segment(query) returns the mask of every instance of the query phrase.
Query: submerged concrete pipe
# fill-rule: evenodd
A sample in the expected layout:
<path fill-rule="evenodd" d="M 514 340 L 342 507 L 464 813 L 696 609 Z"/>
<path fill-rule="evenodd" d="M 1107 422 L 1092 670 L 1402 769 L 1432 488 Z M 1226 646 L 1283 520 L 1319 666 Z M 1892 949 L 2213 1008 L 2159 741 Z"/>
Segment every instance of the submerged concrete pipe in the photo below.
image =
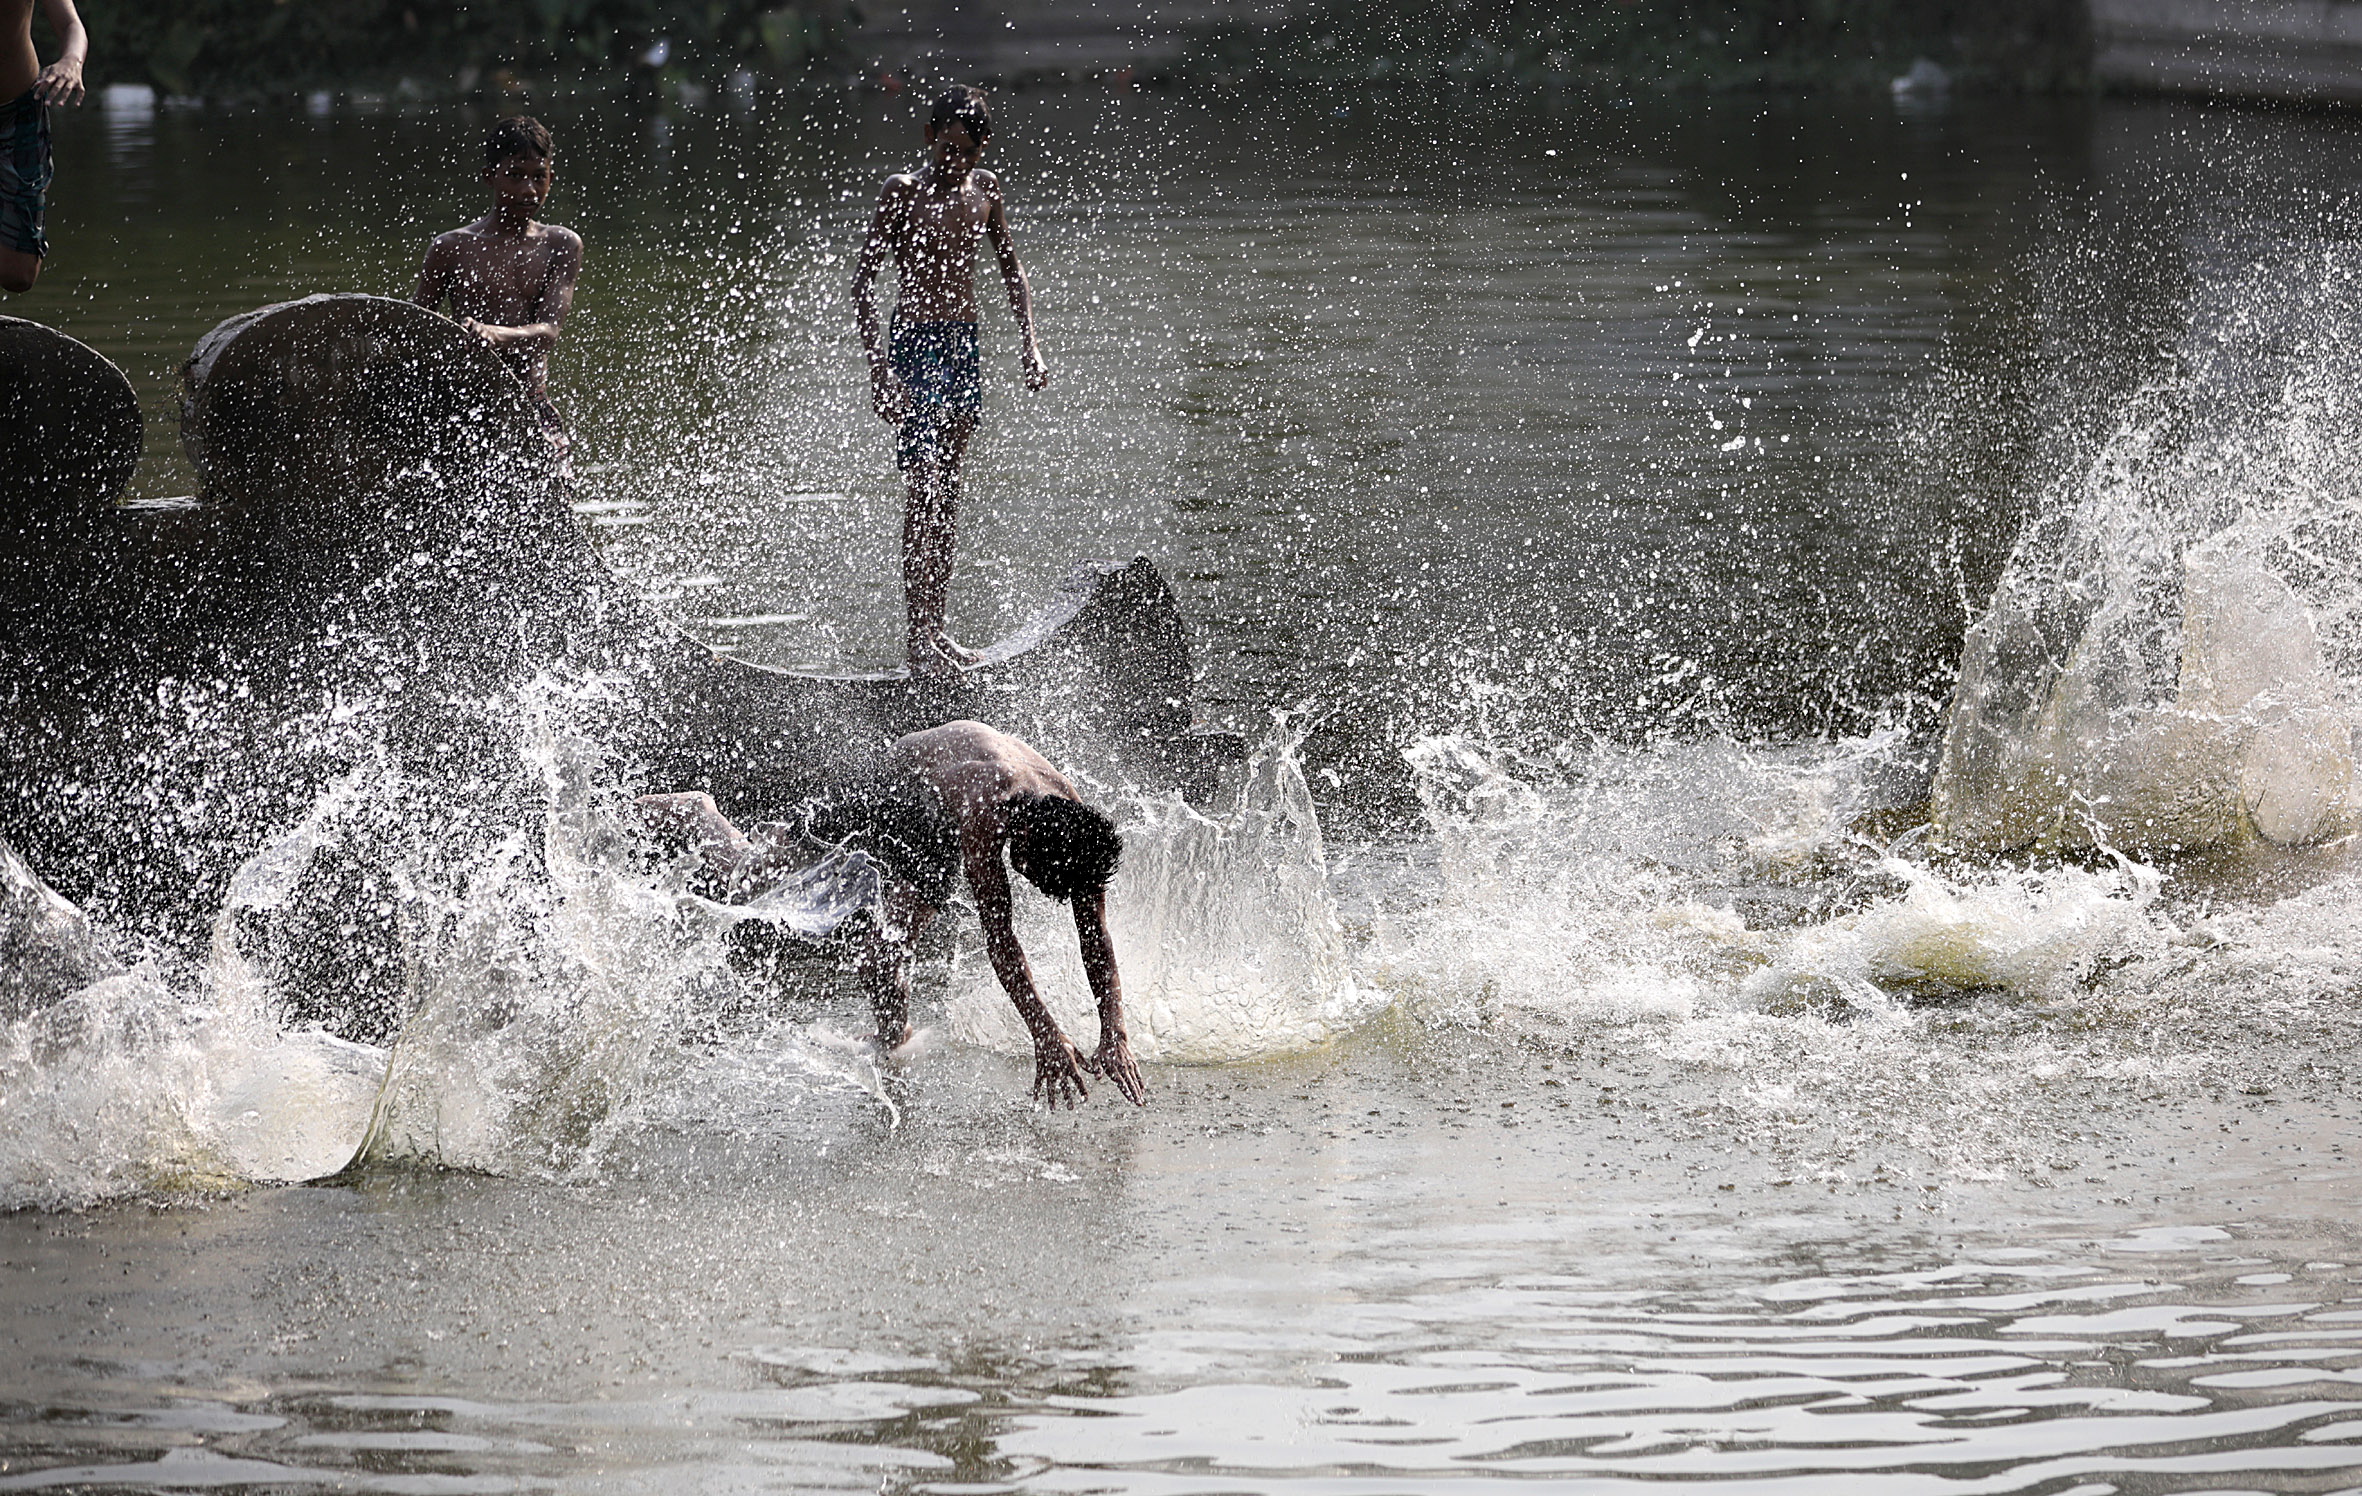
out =
<path fill-rule="evenodd" d="M 201 339 L 183 370 L 183 442 L 212 507 L 249 516 L 292 545 L 318 547 L 363 544 L 395 517 L 382 506 L 393 492 L 464 498 L 496 481 L 547 484 L 550 452 L 536 431 L 522 386 L 485 342 L 450 320 L 411 303 L 372 295 L 334 294 L 267 306 L 224 321 Z"/>
<path fill-rule="evenodd" d="M 648 675 L 650 711 L 627 736 L 652 786 L 707 789 L 731 814 L 763 819 L 778 817 L 796 800 L 873 771 L 878 756 L 893 738 L 953 719 L 976 719 L 1022 736 L 1056 759 L 1080 762 L 1202 802 L 1214 792 L 1224 767 L 1244 760 L 1244 741 L 1235 733 L 1202 730 L 1194 724 L 1194 672 L 1189 632 L 1174 595 L 1151 560 L 1143 556 L 1126 563 L 1087 560 L 1074 567 L 1053 597 L 1017 630 L 983 650 L 983 663 L 949 681 L 916 680 L 903 671 L 814 675 L 767 668 L 724 657 L 674 632 Z"/>
<path fill-rule="evenodd" d="M 986 651 L 985 665 L 945 684 L 897 671 L 822 676 L 764 669 L 715 654 L 649 608 L 605 568 L 558 483 L 517 381 L 480 340 L 423 307 L 373 296 L 323 296 L 262 308 L 223 323 L 202 340 L 185 370 L 184 436 L 205 488 L 192 510 L 130 521 L 110 506 L 137 454 L 137 413 L 126 382 L 96 354 L 40 328 L 18 333 L 43 369 L 66 369 L 89 395 L 21 405 L 0 436 L 36 459 L 11 463 L 4 519 L 47 576 L 107 581 L 43 592 L 66 635 L 0 635 L 0 829 L 72 897 L 115 914 L 177 907 L 189 922 L 207 918 L 232 869 L 371 748 L 335 726 L 376 702 L 386 750 L 415 781 L 473 788 L 481 819 L 517 799 L 516 688 L 542 672 L 594 672 L 633 683 L 600 720 L 583 723 L 646 788 L 710 788 L 733 815 L 760 815 L 861 772 L 895 735 L 968 716 L 1021 733 L 1061 758 L 1107 762 L 1136 781 L 1204 795 L 1242 748 L 1235 736 L 1195 731 L 1189 634 L 1166 583 L 1148 561 L 1084 564 L 1026 626 Z M 80 636 L 108 640 L 71 673 L 51 667 Z"/>
<path fill-rule="evenodd" d="M 87 625 L 95 590 L 105 589 L 122 564 L 117 502 L 139 462 L 143 429 L 135 393 L 125 375 L 101 354 L 61 332 L 21 319 L 0 317 L 0 648 L 11 638 Z"/>

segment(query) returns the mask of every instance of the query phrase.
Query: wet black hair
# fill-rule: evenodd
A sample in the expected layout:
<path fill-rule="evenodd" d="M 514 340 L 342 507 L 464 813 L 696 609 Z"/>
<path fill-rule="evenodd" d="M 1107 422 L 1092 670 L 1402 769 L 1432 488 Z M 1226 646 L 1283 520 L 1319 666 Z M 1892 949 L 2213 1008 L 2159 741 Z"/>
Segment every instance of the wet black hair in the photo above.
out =
<path fill-rule="evenodd" d="M 939 133 L 954 123 L 961 124 L 980 147 L 991 135 L 991 125 L 985 92 L 981 88 L 957 84 L 936 97 L 929 119 L 928 130 Z"/>
<path fill-rule="evenodd" d="M 497 168 L 502 161 L 526 155 L 546 162 L 553 158 L 553 141 L 550 131 L 537 120 L 528 116 L 517 116 L 501 120 L 494 125 L 485 140 L 484 157 L 486 169 Z"/>
<path fill-rule="evenodd" d="M 1107 814 L 1065 796 L 1031 795 L 1013 801 L 1007 819 L 1011 848 L 1024 862 L 1023 872 L 1043 893 L 1054 899 L 1069 901 L 1104 890 L 1117 869 L 1123 852 L 1122 837 Z"/>

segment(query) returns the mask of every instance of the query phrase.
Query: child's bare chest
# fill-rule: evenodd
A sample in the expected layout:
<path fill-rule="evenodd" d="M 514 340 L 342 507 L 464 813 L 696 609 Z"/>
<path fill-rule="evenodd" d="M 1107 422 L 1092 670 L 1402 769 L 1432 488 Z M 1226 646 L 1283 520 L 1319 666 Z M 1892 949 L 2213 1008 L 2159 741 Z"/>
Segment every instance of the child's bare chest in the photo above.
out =
<path fill-rule="evenodd" d="M 983 194 L 972 187 L 955 193 L 915 195 L 909 206 L 907 220 L 909 237 L 913 247 L 930 255 L 970 249 L 984 231 L 989 211 Z"/>
<path fill-rule="evenodd" d="M 521 312 L 536 307 L 548 282 L 552 249 L 546 236 L 517 240 L 501 240 L 479 237 L 462 242 L 453 286 L 490 310 Z"/>

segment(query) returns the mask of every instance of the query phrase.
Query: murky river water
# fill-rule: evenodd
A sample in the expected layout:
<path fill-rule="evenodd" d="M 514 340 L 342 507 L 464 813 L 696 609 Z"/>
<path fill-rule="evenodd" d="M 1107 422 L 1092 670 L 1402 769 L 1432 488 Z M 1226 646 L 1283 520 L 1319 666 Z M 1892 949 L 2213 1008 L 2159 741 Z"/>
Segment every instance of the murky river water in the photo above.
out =
<path fill-rule="evenodd" d="M 553 816 L 555 900 L 494 908 L 393 1054 L 276 1033 L 223 958 L 155 962 L 5 1031 L 0 1091 L 0 1489 L 1429 1491 L 1475 1482 L 1876 1492 L 2325 1491 L 2362 1487 L 2362 1262 L 2351 1106 L 2362 888 L 2347 845 L 2171 858 L 1933 857 L 1918 834 L 1964 635 L 2030 520 L 2100 542 L 2020 554 L 2008 584 L 2046 619 L 2110 594 L 2117 550 L 2265 524 L 2261 555 L 2346 556 L 2319 537 L 2350 509 L 2354 124 L 2127 104 L 1883 105 L 1075 92 L 1007 95 L 999 145 L 1057 383 L 1027 398 L 998 312 L 954 625 L 980 638 L 1021 617 L 1077 556 L 1153 554 L 1198 624 L 1207 714 L 1270 740 L 1234 803 L 1205 816 L 1111 789 L 1134 842 L 1115 917 L 1156 1104 L 1038 1114 L 975 950 L 936 963 L 930 1053 L 888 1084 L 832 1036 L 859 1015 L 734 974 Z M 561 219 L 584 230 L 592 268 L 556 374 L 608 558 L 717 645 L 798 666 L 891 657 L 896 499 L 883 432 L 867 414 L 841 286 L 875 179 L 910 155 L 909 103 L 815 96 L 652 116 L 608 103 L 557 104 Z M 168 419 L 176 363 L 219 317 L 312 289 L 402 290 L 426 235 L 471 213 L 470 120 L 340 103 L 325 114 L 89 111 L 62 121 L 55 265 L 11 311 L 84 337 L 133 373 L 152 419 L 144 497 L 187 491 Z M 2320 627 L 2321 710 L 2352 714 L 2351 569 L 2282 563 Z M 336 1167 L 375 1108 L 370 1156 L 336 1185 L 239 1187 Z M 1061 1012 L 1077 1005 L 1072 963 L 1044 961 Z"/>

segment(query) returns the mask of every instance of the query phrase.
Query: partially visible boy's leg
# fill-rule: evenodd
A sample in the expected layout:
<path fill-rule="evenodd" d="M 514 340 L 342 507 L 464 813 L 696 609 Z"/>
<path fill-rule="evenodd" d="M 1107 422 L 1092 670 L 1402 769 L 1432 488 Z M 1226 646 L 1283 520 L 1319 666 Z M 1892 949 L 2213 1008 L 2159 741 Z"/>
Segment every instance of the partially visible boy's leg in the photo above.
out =
<path fill-rule="evenodd" d="M 876 1024 L 876 1039 L 880 1049 L 890 1054 L 912 1038 L 909 1012 L 917 939 L 935 911 L 903 884 L 889 883 L 874 922 L 864 936 L 855 964 L 867 987 Z"/>
<path fill-rule="evenodd" d="M 30 93 L 0 107 L 0 289 L 16 295 L 30 290 L 38 280 L 47 246 L 44 230 L 46 194 L 52 174 L 49 130 L 44 106 Z"/>
<path fill-rule="evenodd" d="M 935 432 L 933 443 L 908 466 L 903 549 L 903 574 L 906 597 L 906 654 L 914 673 L 939 675 L 977 662 L 980 656 L 953 643 L 947 632 L 948 593 L 956 545 L 962 459 L 975 425 L 974 416 L 959 411 L 948 416 Z"/>

